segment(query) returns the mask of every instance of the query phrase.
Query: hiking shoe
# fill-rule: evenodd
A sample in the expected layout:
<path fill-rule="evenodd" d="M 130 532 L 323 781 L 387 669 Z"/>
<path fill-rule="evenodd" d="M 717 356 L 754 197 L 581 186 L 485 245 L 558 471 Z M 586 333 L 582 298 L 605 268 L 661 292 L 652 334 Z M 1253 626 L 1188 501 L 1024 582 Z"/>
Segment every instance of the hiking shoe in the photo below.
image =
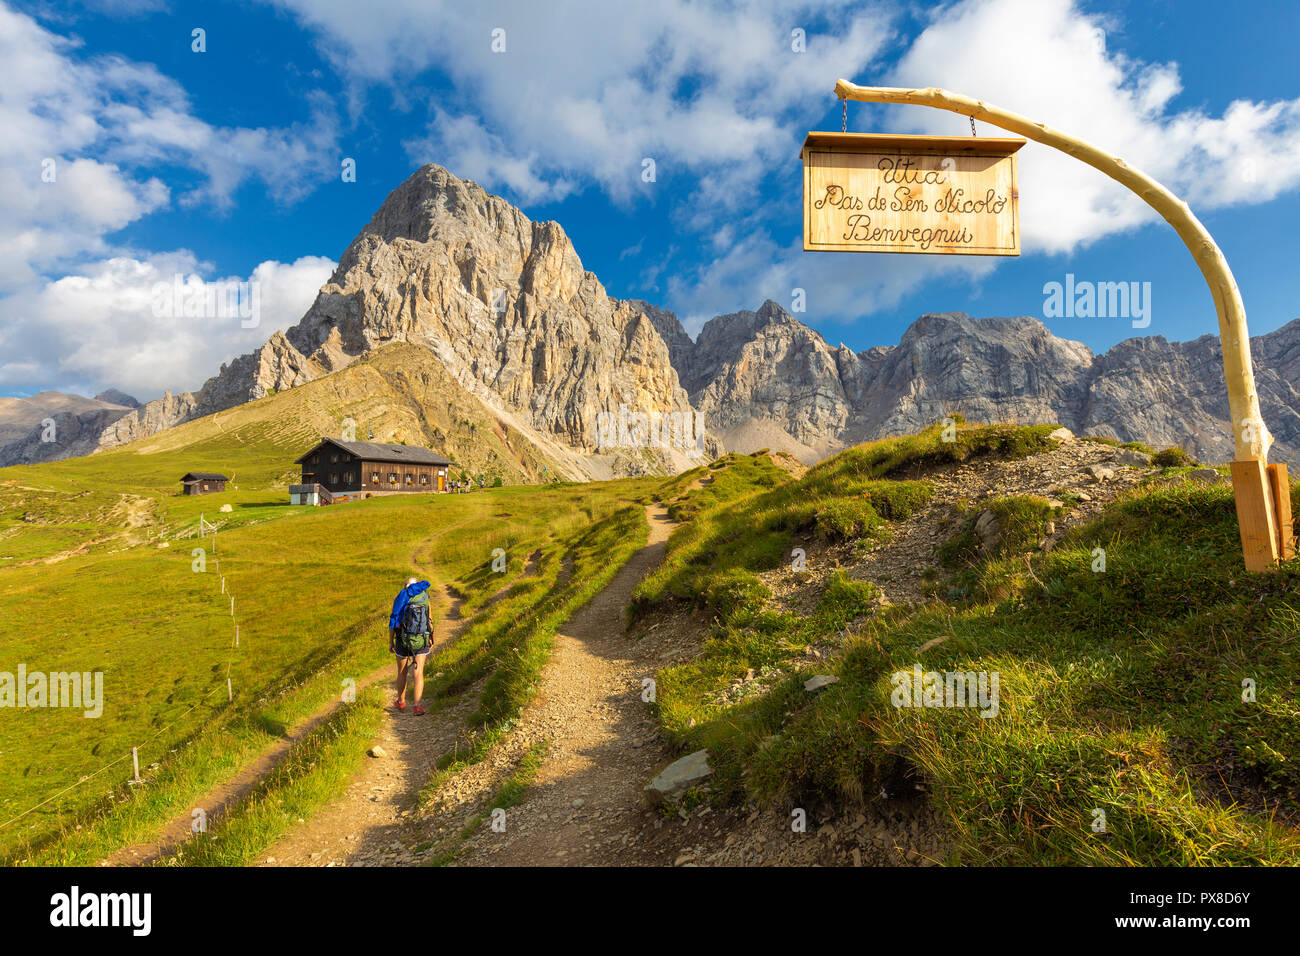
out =
<path fill-rule="evenodd" d="M 413 715 L 417 716 L 421 716 L 426 714 L 426 710 L 421 706 L 417 704 L 413 710 Z"/>
<path fill-rule="evenodd" d="M 395 701 L 394 707 L 395 706 L 397 710 L 402 711 L 406 710 L 406 702 L 404 698 L 400 698 Z"/>

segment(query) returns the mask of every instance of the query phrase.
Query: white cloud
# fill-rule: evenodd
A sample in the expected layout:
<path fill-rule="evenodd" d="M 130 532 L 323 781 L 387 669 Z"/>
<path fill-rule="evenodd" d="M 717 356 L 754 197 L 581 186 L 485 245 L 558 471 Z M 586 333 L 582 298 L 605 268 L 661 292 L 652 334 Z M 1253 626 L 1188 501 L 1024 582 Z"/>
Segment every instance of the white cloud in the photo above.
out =
<path fill-rule="evenodd" d="M 197 388 L 227 360 L 260 346 L 273 332 L 297 323 L 335 267 L 333 260 L 307 256 L 288 264 L 269 260 L 258 265 L 248 277 L 202 278 L 208 269 L 186 250 L 139 259 L 120 256 L 101 261 L 30 292 L 15 294 L 0 304 L 9 319 L 0 329 L 0 393 L 19 393 L 47 388 L 91 394 L 111 385 L 145 400 L 163 392 Z M 178 277 L 187 298 L 220 283 L 255 281 L 260 308 L 258 325 L 247 329 L 238 315 L 202 318 L 170 317 L 154 306 L 162 289 L 172 289 Z"/>
<path fill-rule="evenodd" d="M 1220 117 L 1173 106 L 1182 87 L 1176 63 L 1143 64 L 1106 48 L 1106 19 L 1082 13 L 1070 0 L 969 0 L 942 8 L 905 50 L 894 71 L 878 80 L 882 85 L 937 86 L 976 96 L 1111 149 L 1188 200 L 1195 209 L 1269 200 L 1300 185 L 1300 100 L 1265 103 L 1234 101 Z M 791 287 L 807 288 L 809 318 L 843 320 L 878 312 L 936 278 L 962 273 L 975 283 L 995 272 L 996 261 L 976 257 L 856 256 L 805 253 L 772 240 L 769 222 L 798 222 L 798 191 L 792 184 L 789 200 L 751 208 L 740 233 L 729 218 L 719 229 L 717 211 L 728 190 L 723 180 L 701 184 L 700 191 L 720 194 L 676 215 L 688 229 L 721 237 L 716 260 L 670 283 L 670 303 L 684 313 L 693 332 L 712 314 L 754 307 L 766 296 L 788 306 Z M 1058 151 L 1031 142 L 1019 153 L 1023 254 L 1064 252 L 1159 219 L 1138 197 L 1103 174 Z M 851 129 L 882 123 L 892 130 L 952 134 L 967 130 L 966 118 L 931 108 L 850 104 Z M 1006 135 L 985 124 L 981 135 Z"/>
<path fill-rule="evenodd" d="M 686 199 L 679 172 L 724 181 L 730 189 L 753 187 L 775 166 L 790 165 L 799 148 L 798 118 L 832 105 L 834 78 L 864 69 L 892 37 L 889 7 L 827 12 L 814 3 L 699 3 L 611 4 L 603 0 L 583 0 L 562 4 L 517 3 L 493 7 L 421 0 L 358 5 L 350 0 L 277 0 L 318 34 L 323 51 L 354 83 L 390 85 L 396 99 L 407 102 L 414 79 L 431 68 L 450 78 L 457 90 L 454 112 L 435 103 L 423 134 L 407 143 L 413 161 L 435 160 L 524 202 L 558 198 L 594 182 L 621 204 L 659 193 L 641 180 L 644 158 L 655 159 L 659 189 L 676 189 Z M 794 52 L 791 33 L 797 27 L 807 31 L 806 52 Z M 505 29 L 506 52 L 492 53 L 493 29 Z M 722 190 L 701 192 L 699 199 L 723 198 Z"/>
<path fill-rule="evenodd" d="M 1171 108 L 1181 88 L 1177 63 L 1143 63 L 1107 48 L 1105 19 L 1082 12 L 1072 0 L 969 0 L 936 11 L 929 26 L 914 40 L 893 73 L 889 86 L 936 86 L 971 95 L 1039 121 L 1115 153 L 1189 201 L 1195 209 L 1269 200 L 1300 185 L 1300 99 L 1267 103 L 1235 101 L 1217 119 L 1198 109 Z M 1061 253 L 1159 218 L 1141 199 L 1103 174 L 1054 149 L 1030 142 L 1020 153 L 1021 216 L 1024 252 Z M 930 108 L 881 107 L 893 129 L 951 133 L 963 129 L 966 119 Z M 987 125 L 980 130 L 987 136 L 1001 133 Z"/>
<path fill-rule="evenodd" d="M 330 105 L 318 95 L 310 96 L 311 120 L 280 129 L 217 127 L 195 117 L 183 88 L 150 65 L 135 63 L 118 56 L 80 57 L 79 41 L 54 34 L 30 18 L 0 3 L 0 59 L 6 71 L 0 90 L 0 179 L 6 186 L 0 193 L 0 292 L 14 291 L 54 272 L 113 254 L 110 235 L 171 202 L 171 191 L 151 170 L 174 165 L 198 172 L 201 181 L 179 198 L 184 206 L 204 203 L 227 209 L 233 191 L 251 178 L 262 181 L 273 198 L 290 202 L 325 177 L 337 175 L 336 133 Z"/>
<path fill-rule="evenodd" d="M 167 389 L 193 388 L 212 374 L 223 361 L 261 344 L 271 332 L 299 319 L 334 263 L 310 256 L 289 264 L 265 261 L 252 272 L 262 294 L 262 324 L 243 330 L 237 320 L 163 320 L 152 315 L 150 293 L 156 283 L 182 272 L 200 287 L 211 269 L 186 251 L 153 254 L 121 249 L 112 235 L 173 201 L 173 192 L 151 170 L 176 166 L 199 174 L 179 196 L 180 205 L 229 209 L 234 191 L 251 179 L 260 180 L 273 198 L 289 202 L 339 170 L 332 107 L 317 94 L 309 94 L 310 121 L 283 128 L 218 127 L 196 118 L 183 88 L 153 67 L 116 56 L 81 57 L 79 41 L 59 36 L 0 2 L 0 61 L 6 65 L 0 104 L 0 276 L 0 391 L 19 392 L 51 387 L 91 392 L 111 385 L 148 397 Z M 145 6 L 128 0 L 113 5 L 116 12 L 139 12 Z"/>
<path fill-rule="evenodd" d="M 500 137 L 492 134 L 475 118 L 469 115 L 454 117 L 435 106 L 435 114 L 424 136 L 411 139 L 404 144 L 408 154 L 416 165 L 435 162 L 452 170 L 459 176 L 506 189 L 521 202 L 529 203 L 561 200 L 574 191 L 574 184 L 563 178 L 544 179 L 536 173 L 537 162 L 535 154 L 524 157 L 513 156 Z"/>
<path fill-rule="evenodd" d="M 896 40 L 892 5 L 851 5 L 829 13 L 802 3 L 612 5 L 596 0 L 557 5 L 522 3 L 485 8 L 423 0 L 357 5 L 348 0 L 275 0 L 318 34 L 323 51 L 358 88 L 385 84 L 405 99 L 412 79 L 431 68 L 451 80 L 456 107 L 434 105 L 423 133 L 406 144 L 413 160 L 438 161 L 524 203 L 554 200 L 594 182 L 617 202 L 663 201 L 679 230 L 697 235 L 717 259 L 671 281 L 671 304 L 690 317 L 758 305 L 757 288 L 786 297 L 796 274 L 818 278 L 828 311 L 809 304 L 814 318 L 845 318 L 882 309 L 937 274 L 990 275 L 997 265 L 986 260 L 908 257 L 812 257 L 797 252 L 780 236 L 798 222 L 797 148 L 810 116 L 822 115 L 838 76 L 898 85 L 935 85 L 972 94 L 1111 148 L 1201 208 L 1267 200 L 1300 184 L 1300 101 L 1232 103 L 1219 117 L 1177 105 L 1182 83 L 1176 63 L 1143 63 L 1107 46 L 1108 19 L 1081 10 L 1072 0 L 964 0 L 934 11 L 922 31 L 903 48 L 891 70 L 881 60 Z M 1021 211 L 1025 253 L 1059 253 L 1149 223 L 1155 216 L 1141 200 L 1102 174 L 1056 151 L 1030 143 L 1021 153 Z M 964 132 L 966 119 L 926 108 L 851 106 L 851 114 L 901 131 Z M 644 157 L 655 159 L 658 183 L 639 181 Z M 791 50 L 791 29 L 806 29 L 807 53 Z M 491 52 L 492 29 L 505 28 L 507 52 Z"/>

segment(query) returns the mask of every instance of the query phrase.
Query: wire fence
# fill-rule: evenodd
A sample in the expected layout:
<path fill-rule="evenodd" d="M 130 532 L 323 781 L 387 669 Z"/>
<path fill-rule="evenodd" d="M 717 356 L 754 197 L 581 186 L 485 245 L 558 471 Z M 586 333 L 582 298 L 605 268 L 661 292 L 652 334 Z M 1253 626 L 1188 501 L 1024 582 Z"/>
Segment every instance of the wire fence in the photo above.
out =
<path fill-rule="evenodd" d="M 166 725 L 159 728 L 125 753 L 36 804 L 0 823 L 0 831 L 68 794 L 126 760 L 133 760 L 133 777 L 128 779 L 129 784 L 142 783 L 138 770 L 138 751 L 177 726 L 190 714 L 223 690 L 227 693 L 227 703 L 233 702 L 232 666 L 240 649 L 239 623 L 236 618 L 234 594 L 228 589 L 224 575 L 220 575 L 220 559 L 215 557 L 215 575 L 220 578 L 219 596 L 229 597 L 233 631 L 225 674 L 225 687 L 219 686 L 215 687 Z M 205 527 L 210 527 L 211 552 L 215 556 L 217 552 L 216 535 L 218 528 L 214 525 L 209 525 L 201 512 L 197 538 L 201 541 L 204 536 Z M 208 573 L 205 558 L 204 573 Z"/>

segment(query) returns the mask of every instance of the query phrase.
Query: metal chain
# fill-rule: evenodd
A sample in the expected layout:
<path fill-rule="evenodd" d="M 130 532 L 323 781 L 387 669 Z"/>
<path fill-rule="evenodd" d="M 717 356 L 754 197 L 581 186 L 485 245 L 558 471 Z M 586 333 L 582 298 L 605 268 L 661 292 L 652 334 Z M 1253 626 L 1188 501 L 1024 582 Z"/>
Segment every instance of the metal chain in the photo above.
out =
<path fill-rule="evenodd" d="M 842 105 L 842 132 L 847 132 L 847 98 L 841 99 Z"/>
<path fill-rule="evenodd" d="M 977 136 L 974 118 L 973 115 L 968 117 L 970 121 L 971 133 L 972 136 Z"/>

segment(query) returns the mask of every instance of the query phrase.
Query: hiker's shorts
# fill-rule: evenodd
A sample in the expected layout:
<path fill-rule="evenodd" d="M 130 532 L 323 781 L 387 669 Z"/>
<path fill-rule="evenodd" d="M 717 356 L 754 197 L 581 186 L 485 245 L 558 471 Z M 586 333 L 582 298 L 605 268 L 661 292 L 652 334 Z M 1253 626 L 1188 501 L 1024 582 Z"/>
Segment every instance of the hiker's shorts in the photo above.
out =
<path fill-rule="evenodd" d="M 404 653 L 400 647 L 394 651 L 395 655 L 398 660 L 409 660 L 426 657 L 432 652 L 432 641 L 431 644 L 415 654 Z"/>

